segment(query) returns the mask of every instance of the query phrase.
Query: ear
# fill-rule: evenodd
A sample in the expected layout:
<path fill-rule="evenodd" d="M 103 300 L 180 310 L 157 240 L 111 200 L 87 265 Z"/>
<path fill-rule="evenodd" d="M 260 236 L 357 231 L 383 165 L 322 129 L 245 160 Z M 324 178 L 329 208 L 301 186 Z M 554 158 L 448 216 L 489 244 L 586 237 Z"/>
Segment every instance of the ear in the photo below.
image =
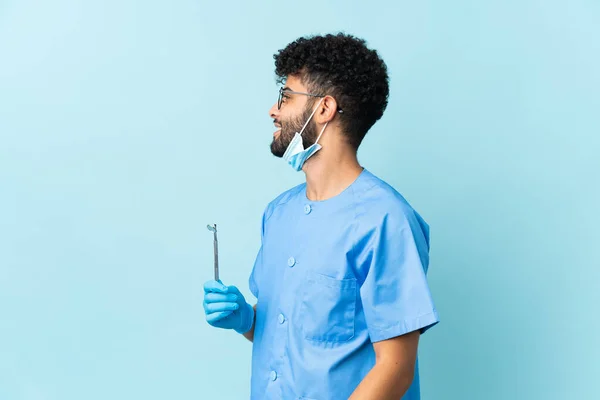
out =
<path fill-rule="evenodd" d="M 318 111 L 315 115 L 316 122 L 323 124 L 332 121 L 336 114 L 338 109 L 337 101 L 331 95 L 326 95 L 322 100 Z"/>

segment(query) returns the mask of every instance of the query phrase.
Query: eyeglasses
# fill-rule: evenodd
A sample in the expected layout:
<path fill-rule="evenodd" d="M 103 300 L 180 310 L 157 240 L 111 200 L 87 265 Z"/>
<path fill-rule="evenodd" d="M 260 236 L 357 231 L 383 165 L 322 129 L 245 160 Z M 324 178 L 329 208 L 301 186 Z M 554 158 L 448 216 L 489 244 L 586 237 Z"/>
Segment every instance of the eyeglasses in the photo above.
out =
<path fill-rule="evenodd" d="M 281 109 L 281 106 L 283 102 L 284 94 L 297 94 L 304 95 L 312 97 L 321 98 L 326 97 L 323 95 L 314 94 L 310 93 L 293 91 L 289 89 L 280 88 L 279 90 L 278 105 L 278 109 Z"/>
<path fill-rule="evenodd" d="M 290 90 L 291 89 L 286 89 L 282 87 L 282 88 L 279 89 L 279 95 L 277 105 L 278 103 L 278 109 L 280 110 L 283 102 L 284 94 L 297 94 L 304 95 L 312 97 L 321 98 L 325 97 L 325 95 L 321 95 L 303 92 L 299 92 Z M 343 110 L 338 106 L 337 112 L 342 113 L 343 113 Z"/>

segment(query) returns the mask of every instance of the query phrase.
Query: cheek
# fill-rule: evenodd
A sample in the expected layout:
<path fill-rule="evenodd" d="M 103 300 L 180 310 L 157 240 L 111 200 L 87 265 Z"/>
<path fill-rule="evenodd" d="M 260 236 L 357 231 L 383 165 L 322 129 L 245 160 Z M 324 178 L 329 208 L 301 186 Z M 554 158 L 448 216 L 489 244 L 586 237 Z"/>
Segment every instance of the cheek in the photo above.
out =
<path fill-rule="evenodd" d="M 288 121 L 286 120 L 281 120 L 280 122 L 281 126 L 281 130 L 282 132 L 286 132 L 288 131 L 290 126 Z"/>
<path fill-rule="evenodd" d="M 297 118 L 296 114 L 294 113 L 289 109 L 285 112 L 280 114 L 280 115 L 278 119 L 282 125 L 284 127 L 288 127 L 292 125 L 293 125 L 293 123 Z"/>
<path fill-rule="evenodd" d="M 296 125 L 294 122 L 293 118 L 291 118 L 287 117 L 289 118 L 284 118 L 281 120 L 281 124 L 283 131 L 287 132 L 292 130 L 296 130 Z"/>

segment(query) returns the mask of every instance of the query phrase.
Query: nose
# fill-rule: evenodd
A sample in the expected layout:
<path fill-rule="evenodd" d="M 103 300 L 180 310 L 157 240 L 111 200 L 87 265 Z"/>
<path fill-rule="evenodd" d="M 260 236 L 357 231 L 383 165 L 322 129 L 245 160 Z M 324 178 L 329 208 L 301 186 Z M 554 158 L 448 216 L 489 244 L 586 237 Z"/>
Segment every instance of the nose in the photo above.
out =
<path fill-rule="evenodd" d="M 274 103 L 270 110 L 269 109 L 269 114 L 272 119 L 278 119 L 279 113 L 279 111 L 277 107 L 277 103 Z"/>

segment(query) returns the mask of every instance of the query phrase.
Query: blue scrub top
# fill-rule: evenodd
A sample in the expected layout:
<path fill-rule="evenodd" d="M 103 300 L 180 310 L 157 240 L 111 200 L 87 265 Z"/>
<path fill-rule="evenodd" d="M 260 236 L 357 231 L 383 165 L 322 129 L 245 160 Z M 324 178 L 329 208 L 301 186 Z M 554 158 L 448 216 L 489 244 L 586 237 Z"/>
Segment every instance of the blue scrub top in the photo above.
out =
<path fill-rule="evenodd" d="M 251 399 L 299 399 L 310 400 L 347 399 L 375 364 L 375 355 L 372 343 L 417 330 L 424 332 L 439 321 L 426 279 L 429 257 L 429 226 L 396 190 L 364 169 L 357 179 L 339 195 L 324 201 L 310 201 L 306 195 L 306 183 L 284 192 L 267 206 L 262 218 L 262 242 L 249 281 L 250 291 L 258 298 L 252 356 Z M 420 399 L 418 367 L 416 367 L 414 380 L 403 400 Z"/>

